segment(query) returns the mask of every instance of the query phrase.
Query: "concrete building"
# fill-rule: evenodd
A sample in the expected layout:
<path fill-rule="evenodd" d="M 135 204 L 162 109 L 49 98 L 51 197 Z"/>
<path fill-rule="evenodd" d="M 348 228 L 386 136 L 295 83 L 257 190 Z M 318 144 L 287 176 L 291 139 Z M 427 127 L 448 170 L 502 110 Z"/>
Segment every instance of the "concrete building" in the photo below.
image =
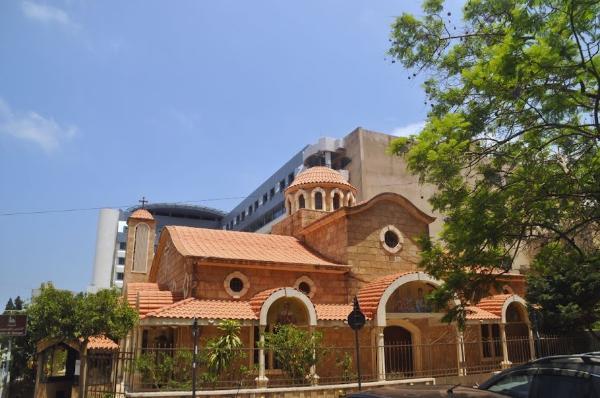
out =
<path fill-rule="evenodd" d="M 316 143 L 307 146 L 289 160 L 286 164 L 270 177 L 229 213 L 224 219 L 223 229 L 268 233 L 272 225 L 283 218 L 285 209 L 283 190 L 290 185 L 296 175 L 305 168 L 316 166 L 325 166 L 339 171 L 344 179 L 358 189 L 357 202 L 368 200 L 379 193 L 388 192 L 398 193 L 404 196 L 425 213 L 436 216 L 432 211 L 427 199 L 433 193 L 434 187 L 419 184 L 417 177 L 408 172 L 405 160 L 400 157 L 387 154 L 388 145 L 396 136 L 372 131 L 359 127 L 342 138 L 321 137 Z M 442 220 L 439 218 L 429 227 L 433 236 L 440 231 Z"/>
<path fill-rule="evenodd" d="M 121 288 L 123 284 L 124 271 L 127 248 L 127 233 L 128 227 L 127 218 L 142 206 L 137 206 L 125 210 L 115 209 L 101 209 L 99 213 L 96 243 L 96 252 L 94 260 L 92 281 L 87 291 L 94 292 L 100 289 L 114 287 Z M 166 225 L 174 225 L 220 229 L 225 212 L 208 207 L 183 204 L 161 203 L 154 203 L 143 206 L 156 219 L 157 237 Z"/>

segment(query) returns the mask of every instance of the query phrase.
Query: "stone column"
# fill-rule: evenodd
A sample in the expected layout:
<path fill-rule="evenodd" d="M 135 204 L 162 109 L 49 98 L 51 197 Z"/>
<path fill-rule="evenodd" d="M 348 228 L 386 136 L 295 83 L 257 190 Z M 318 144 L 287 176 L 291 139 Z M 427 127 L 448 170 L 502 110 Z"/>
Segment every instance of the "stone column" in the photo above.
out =
<path fill-rule="evenodd" d="M 385 348 L 384 331 L 384 327 L 377 327 L 377 366 L 378 380 L 383 382 L 386 378 L 385 359 Z"/>
<path fill-rule="evenodd" d="M 509 368 L 512 364 L 509 360 L 508 354 L 507 341 L 506 332 L 505 328 L 506 324 L 501 322 L 500 326 L 501 342 L 502 346 L 503 360 L 501 364 L 502 369 Z"/>
<path fill-rule="evenodd" d="M 456 327 L 457 339 L 457 349 L 458 371 L 458 376 L 463 376 L 467 374 L 466 367 L 466 359 L 464 341 L 464 336 L 463 332 Z"/>
<path fill-rule="evenodd" d="M 264 339 L 265 326 L 259 326 L 259 331 L 260 335 L 259 342 L 259 374 L 255 381 L 258 388 L 266 388 L 268 385 L 268 379 L 265 374 L 265 352 L 264 348 L 265 338 Z"/>
<path fill-rule="evenodd" d="M 530 354 L 530 358 L 531 360 L 535 360 L 536 359 L 535 346 L 533 331 L 530 325 L 528 324 L 528 335 Z"/>

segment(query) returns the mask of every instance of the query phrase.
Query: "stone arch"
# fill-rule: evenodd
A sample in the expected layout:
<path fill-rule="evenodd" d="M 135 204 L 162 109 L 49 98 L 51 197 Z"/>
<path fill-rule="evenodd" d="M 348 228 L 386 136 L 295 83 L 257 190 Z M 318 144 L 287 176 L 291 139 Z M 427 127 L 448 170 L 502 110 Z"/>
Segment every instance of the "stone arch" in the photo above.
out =
<path fill-rule="evenodd" d="M 402 319 L 392 319 L 386 327 L 382 328 L 382 335 L 387 327 L 400 327 L 404 329 L 410 334 L 411 338 L 412 351 L 411 349 L 412 363 L 412 371 L 415 372 L 422 370 L 422 355 L 421 351 L 422 343 L 422 333 L 420 329 L 414 324 L 408 320 Z M 390 371 L 384 367 L 384 373 L 388 373 Z M 381 365 L 385 367 L 384 363 Z"/>
<path fill-rule="evenodd" d="M 507 316 L 506 318 L 507 311 L 510 305 L 514 303 L 521 308 L 519 310 L 523 316 L 524 321 L 528 326 L 530 322 L 527 313 L 527 302 L 523 298 L 516 294 L 513 294 L 505 300 L 501 311 L 502 323 L 507 323 Z"/>
<path fill-rule="evenodd" d="M 295 193 L 294 197 L 295 207 L 294 211 L 296 211 L 300 209 L 301 208 L 307 208 L 307 193 L 305 190 L 301 189 Z M 301 207 L 301 197 L 303 198 L 304 202 L 304 206 Z"/>
<path fill-rule="evenodd" d="M 292 202 L 290 198 L 286 198 L 286 213 L 287 215 L 291 215 L 292 214 L 294 210 L 292 206 Z"/>
<path fill-rule="evenodd" d="M 319 187 L 316 187 L 312 189 L 311 193 L 312 209 L 317 210 L 327 211 L 327 197 L 326 193 L 324 189 Z M 317 192 L 321 194 L 322 202 L 322 207 L 321 209 L 317 209 L 316 204 L 316 196 Z"/>
<path fill-rule="evenodd" d="M 309 326 L 317 326 L 317 314 L 314 305 L 307 295 L 306 295 L 292 287 L 284 287 L 270 294 L 262 304 L 259 315 L 259 326 L 267 326 L 267 318 L 270 307 L 278 300 L 282 298 L 295 298 L 304 304 L 308 314 Z"/>
<path fill-rule="evenodd" d="M 431 284 L 437 287 L 441 286 L 442 282 L 423 272 L 419 271 L 418 272 L 408 273 L 400 276 L 395 280 L 385 289 L 380 298 L 378 304 L 375 317 L 376 326 L 383 327 L 387 326 L 386 311 L 386 305 L 391 295 L 402 285 L 409 282 L 418 281 Z"/>

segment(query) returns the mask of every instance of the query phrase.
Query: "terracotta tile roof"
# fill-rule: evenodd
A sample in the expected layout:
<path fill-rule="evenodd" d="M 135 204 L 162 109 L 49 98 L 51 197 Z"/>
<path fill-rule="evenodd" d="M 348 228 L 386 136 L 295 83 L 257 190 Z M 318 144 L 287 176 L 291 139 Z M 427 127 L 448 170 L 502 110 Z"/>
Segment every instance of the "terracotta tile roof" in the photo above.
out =
<path fill-rule="evenodd" d="M 138 310 L 140 317 L 142 317 L 148 313 L 172 304 L 182 299 L 181 295 L 168 291 L 160 291 L 157 283 L 129 283 L 127 286 L 127 301 L 130 306 Z"/>
<path fill-rule="evenodd" d="M 466 320 L 501 320 L 501 317 L 487 311 L 476 306 L 470 306 L 465 309 L 467 309 L 467 313 Z"/>
<path fill-rule="evenodd" d="M 118 350 L 119 346 L 112 340 L 104 336 L 93 336 L 95 337 L 90 337 L 87 348 L 90 350 Z"/>
<path fill-rule="evenodd" d="M 248 301 L 207 300 L 201 300 L 193 298 L 189 298 L 166 306 L 146 314 L 144 318 L 170 318 L 191 319 L 195 318 L 208 319 L 258 319 L 252 310 Z"/>
<path fill-rule="evenodd" d="M 502 316 L 502 310 L 503 306 L 507 299 L 513 295 L 511 294 L 498 294 L 500 295 L 495 295 L 482 299 L 476 306 L 480 309 L 484 310 L 500 317 Z"/>
<path fill-rule="evenodd" d="M 131 218 L 143 220 L 154 220 L 154 218 L 150 212 L 148 210 L 144 209 L 138 209 L 131 214 L 129 218 Z"/>
<path fill-rule="evenodd" d="M 209 259 L 246 261 L 258 263 L 287 264 L 335 267 L 342 271 L 351 268 L 347 265 L 337 264 L 326 260 L 311 251 L 296 238 L 289 236 L 264 234 L 177 226 L 165 226 L 176 248 L 182 256 L 199 257 Z"/>
<path fill-rule="evenodd" d="M 285 288 L 283 287 L 278 287 L 263 291 L 258 293 L 250 299 L 249 304 L 251 309 L 258 319 L 262 306 L 269 296 L 278 291 Z"/>
<path fill-rule="evenodd" d="M 357 296 L 359 301 L 360 308 L 367 318 L 372 319 L 376 313 L 379 302 L 385 290 L 397 279 L 402 276 L 413 273 L 414 272 L 403 272 L 401 273 L 391 274 L 376 280 L 362 287 L 359 291 Z"/>
<path fill-rule="evenodd" d="M 346 181 L 342 177 L 341 173 L 328 167 L 317 166 L 306 169 L 298 174 L 293 182 L 288 187 L 285 191 L 294 190 L 305 186 L 323 184 L 333 184 L 346 187 L 356 191 L 355 187 Z"/>
<path fill-rule="evenodd" d="M 349 314 L 353 310 L 353 305 L 349 304 L 315 304 L 315 308 L 317 313 L 318 320 L 346 320 Z"/>

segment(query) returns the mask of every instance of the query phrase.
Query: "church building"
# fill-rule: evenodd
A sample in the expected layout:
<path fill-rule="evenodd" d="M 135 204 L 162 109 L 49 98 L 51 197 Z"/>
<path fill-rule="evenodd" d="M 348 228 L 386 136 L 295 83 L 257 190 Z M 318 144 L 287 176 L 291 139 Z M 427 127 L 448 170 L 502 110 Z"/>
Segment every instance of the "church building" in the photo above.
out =
<path fill-rule="evenodd" d="M 200 341 L 216 336 L 218 322 L 229 318 L 240 322 L 243 345 L 253 352 L 245 359 L 249 368 L 257 367 L 256 385 L 271 386 L 282 376 L 273 355 L 260 348 L 265 332 L 273 331 L 276 324 L 289 323 L 323 333 L 325 347 L 354 348 L 354 332 L 345 324 L 355 296 L 368 321 L 359 333 L 363 374 L 374 380 L 419 376 L 435 367 L 456 375 L 472 371 L 466 366 L 508 365 L 528 358 L 534 353 L 532 334 L 523 298 L 525 288 L 523 275 L 515 274 L 502 276 L 503 287 L 471 308 L 464 333 L 441 321 L 442 314 L 432 311 L 424 297 L 443 283 L 419 269 L 420 253 L 417 238 L 429 233 L 429 225 L 435 220 L 398 193 L 382 193 L 357 204 L 357 191 L 338 171 L 325 167 L 312 167 L 301 172 L 285 191 L 286 217 L 272 228 L 271 234 L 264 234 L 166 225 L 155 246 L 156 223 L 152 215 L 142 208 L 134 212 L 128 222 L 128 249 L 125 267 L 124 293 L 129 303 L 139 311 L 140 323 L 125 344 L 130 351 L 158 346 L 192 347 L 191 326 L 195 318 L 201 326 Z M 311 370 L 314 383 L 335 377 L 335 358 L 328 356 Z M 510 346 L 511 337 L 521 337 L 526 345 Z"/>

